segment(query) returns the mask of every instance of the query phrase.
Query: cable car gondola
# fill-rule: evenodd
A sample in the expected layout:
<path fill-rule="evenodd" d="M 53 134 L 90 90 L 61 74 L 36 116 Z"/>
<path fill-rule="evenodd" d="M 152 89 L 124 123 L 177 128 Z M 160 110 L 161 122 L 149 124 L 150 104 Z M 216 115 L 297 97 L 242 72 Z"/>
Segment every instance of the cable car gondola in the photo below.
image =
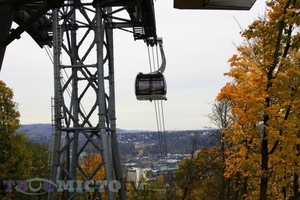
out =
<path fill-rule="evenodd" d="M 136 98 L 139 100 L 151 100 L 149 101 L 156 100 L 167 100 L 166 95 L 167 91 L 167 87 L 165 79 L 163 73 L 165 69 L 166 63 L 166 61 L 162 45 L 162 40 L 160 39 L 156 41 L 158 41 L 160 49 L 162 59 L 162 63 L 160 68 L 156 71 L 151 73 L 138 73 L 138 74 L 135 81 L 135 90 Z"/>
<path fill-rule="evenodd" d="M 151 73 L 147 74 L 139 73 L 136 78 L 136 84 L 135 93 L 138 100 L 151 100 L 149 101 L 156 100 L 167 100 L 166 95 L 167 89 L 165 79 L 162 73 L 158 72 L 156 73 Z"/>

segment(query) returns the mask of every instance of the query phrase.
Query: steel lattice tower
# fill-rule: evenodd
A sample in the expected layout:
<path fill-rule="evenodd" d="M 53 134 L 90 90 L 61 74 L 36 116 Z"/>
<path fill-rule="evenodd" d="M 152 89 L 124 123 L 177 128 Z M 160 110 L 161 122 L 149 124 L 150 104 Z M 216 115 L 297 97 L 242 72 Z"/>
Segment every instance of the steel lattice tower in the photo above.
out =
<path fill-rule="evenodd" d="M 110 199 L 125 199 L 125 184 L 122 176 L 116 132 L 114 76 L 113 33 L 112 29 L 133 27 L 134 39 L 156 38 L 153 5 L 152 1 L 142 1 L 138 8 L 133 2 L 128 1 L 128 6 L 113 10 L 111 6 L 121 6 L 118 1 L 108 1 L 108 5 L 102 1 L 85 2 L 75 1 L 70 1 L 60 8 L 53 11 L 53 38 L 55 99 L 55 126 L 51 174 L 51 180 L 57 184 L 58 190 L 63 189 L 63 199 L 72 199 L 77 196 L 81 196 L 85 199 L 100 199 L 106 196 Z M 100 154 L 101 158 L 93 169 L 88 171 L 81 161 L 85 154 L 87 149 Z M 114 17 L 115 14 L 125 10 L 129 11 L 130 19 L 126 20 Z M 104 175 L 100 177 L 105 183 L 104 192 L 101 186 L 102 182 L 99 178 L 99 173 Z M 49 193 L 49 199 L 55 199 L 55 193 Z M 149 11 L 151 17 L 144 17 L 142 21 L 138 16 L 149 15 Z M 112 21 L 113 18 L 122 21 L 118 23 Z M 61 181 L 67 185 L 60 185 L 58 181 Z M 145 23 L 149 30 L 144 31 Z M 78 182 L 78 176 L 83 180 Z M 140 24 L 143 20 L 144 25 Z"/>
<path fill-rule="evenodd" d="M 53 151 L 53 164 L 51 170 L 51 180 L 55 183 L 61 179 L 65 182 L 70 181 L 68 187 L 80 187 L 79 192 L 75 190 L 64 191 L 63 199 L 72 199 L 77 196 L 82 196 L 86 199 L 91 199 L 104 195 L 97 189 L 90 189 L 100 187 L 100 183 L 92 182 L 88 185 L 83 184 L 89 180 L 100 180 L 95 177 L 104 166 L 105 175 L 101 177 L 109 183 L 114 180 L 118 180 L 122 184 L 119 191 L 119 195 L 124 200 L 125 194 L 118 149 L 116 133 L 115 112 L 114 75 L 113 54 L 113 41 L 112 30 L 106 27 L 112 21 L 103 15 L 108 12 L 111 12 L 111 8 L 102 8 L 97 3 L 78 6 L 78 2 L 74 1 L 58 10 L 57 8 L 53 13 L 53 36 L 54 58 L 55 110 L 55 129 Z M 84 166 L 82 166 L 80 160 L 88 146 L 101 155 L 99 162 L 91 171 L 87 172 Z M 116 192 L 106 189 L 105 195 L 110 199 L 116 199 Z M 96 60 L 87 64 L 86 62 L 90 55 Z M 83 179 L 83 183 L 76 181 L 79 173 Z M 82 189 L 91 191 L 93 195 L 82 192 Z M 53 199 L 55 193 L 50 193 Z M 66 59 L 62 57 L 66 54 Z M 90 34 L 93 35 L 91 39 Z"/>

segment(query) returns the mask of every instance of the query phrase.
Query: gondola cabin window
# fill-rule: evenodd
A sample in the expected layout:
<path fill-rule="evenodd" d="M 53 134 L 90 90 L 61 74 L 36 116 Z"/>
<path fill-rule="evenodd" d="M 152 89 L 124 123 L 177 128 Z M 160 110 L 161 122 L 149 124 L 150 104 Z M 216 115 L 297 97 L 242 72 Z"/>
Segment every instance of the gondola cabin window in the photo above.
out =
<path fill-rule="evenodd" d="M 135 90 L 136 96 L 138 100 L 148 100 L 152 101 L 153 100 L 166 100 L 166 84 L 165 79 L 162 73 L 153 73 L 145 74 L 139 73 L 136 78 L 135 86 Z"/>

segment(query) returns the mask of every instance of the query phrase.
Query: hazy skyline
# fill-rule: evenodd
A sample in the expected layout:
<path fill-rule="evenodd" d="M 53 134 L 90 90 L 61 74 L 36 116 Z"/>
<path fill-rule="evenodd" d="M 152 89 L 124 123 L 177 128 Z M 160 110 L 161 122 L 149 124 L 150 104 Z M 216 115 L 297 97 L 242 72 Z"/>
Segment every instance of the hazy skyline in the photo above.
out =
<path fill-rule="evenodd" d="M 211 112 L 211 105 L 219 91 L 229 81 L 223 74 L 229 70 L 228 60 L 236 51 L 235 45 L 239 45 L 243 42 L 240 33 L 240 25 L 244 30 L 254 20 L 265 11 L 265 4 L 264 0 L 257 0 L 251 11 L 222 11 L 200 10 L 179 10 L 173 8 L 173 1 L 159 0 L 154 2 L 158 37 L 163 37 L 163 43 L 167 61 L 165 76 L 168 87 L 167 96 L 168 100 L 163 103 L 164 107 L 165 125 L 166 130 L 183 130 L 200 129 L 211 125 L 206 115 Z M 7 47 L 0 77 L 14 92 L 14 101 L 18 103 L 21 116 L 21 124 L 44 123 L 51 123 L 51 97 L 53 97 L 53 70 L 52 64 L 45 50 L 40 48 L 25 32 L 19 40 L 15 40 Z M 114 30 L 115 72 L 117 123 L 117 128 L 131 129 L 156 130 L 154 103 L 136 100 L 134 93 L 134 82 L 137 72 L 149 72 L 148 54 L 146 44 L 142 41 L 134 41 L 132 34 L 118 30 Z"/>

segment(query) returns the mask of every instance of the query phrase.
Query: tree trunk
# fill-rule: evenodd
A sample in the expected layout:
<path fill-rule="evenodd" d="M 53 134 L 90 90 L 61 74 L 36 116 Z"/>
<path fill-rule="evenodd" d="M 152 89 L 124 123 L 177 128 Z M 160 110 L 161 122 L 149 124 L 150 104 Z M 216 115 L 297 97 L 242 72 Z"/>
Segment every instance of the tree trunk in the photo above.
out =
<path fill-rule="evenodd" d="M 293 193 L 294 195 L 298 193 L 299 189 L 299 183 L 298 185 L 299 176 L 296 172 L 294 175 L 294 179 L 293 182 L 294 180 L 293 187 Z"/>
<path fill-rule="evenodd" d="M 267 198 L 268 179 L 268 141 L 266 138 L 266 133 L 264 133 L 263 139 L 261 145 L 261 156 L 262 154 L 261 161 L 261 169 L 263 173 L 261 177 L 260 188 L 260 200 L 266 200 Z"/>
<path fill-rule="evenodd" d="M 224 150 L 225 152 L 224 140 L 223 142 L 221 138 L 221 148 L 222 164 L 222 171 L 221 169 L 222 177 L 221 189 L 220 196 L 220 200 L 224 200 L 225 198 L 225 188 L 226 190 L 225 181 L 224 173 L 225 171 L 225 157 Z M 222 139 L 224 136 L 223 131 L 222 133 Z"/>
<path fill-rule="evenodd" d="M 296 173 L 294 173 L 293 186 L 293 194 L 296 195 L 298 193 L 299 189 L 299 185 L 298 181 L 299 179 L 299 175 Z M 298 144 L 297 143 L 296 148 L 298 152 L 297 156 L 299 155 L 300 149 L 300 145 Z M 295 163 L 296 167 L 298 164 L 296 161 Z"/>

